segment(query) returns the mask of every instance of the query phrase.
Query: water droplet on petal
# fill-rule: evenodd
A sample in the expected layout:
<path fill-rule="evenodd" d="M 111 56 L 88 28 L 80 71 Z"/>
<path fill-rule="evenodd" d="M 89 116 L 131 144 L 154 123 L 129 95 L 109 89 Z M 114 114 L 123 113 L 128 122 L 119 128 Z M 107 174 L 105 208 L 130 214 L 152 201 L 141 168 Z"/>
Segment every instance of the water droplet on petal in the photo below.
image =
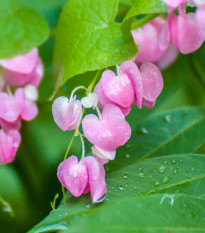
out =
<path fill-rule="evenodd" d="M 105 199 L 106 195 L 106 193 L 104 194 L 94 202 L 99 203 L 101 202 Z"/>

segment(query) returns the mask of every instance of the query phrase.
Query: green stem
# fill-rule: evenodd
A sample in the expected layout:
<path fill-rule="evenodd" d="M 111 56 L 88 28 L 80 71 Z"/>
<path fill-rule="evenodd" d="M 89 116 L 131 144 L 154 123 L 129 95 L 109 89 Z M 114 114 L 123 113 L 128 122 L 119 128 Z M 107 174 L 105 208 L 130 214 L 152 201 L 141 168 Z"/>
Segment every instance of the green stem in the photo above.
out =
<path fill-rule="evenodd" d="M 95 84 L 98 78 L 100 73 L 101 73 L 101 70 L 98 70 L 92 81 L 88 87 L 87 90 L 87 94 L 92 92 Z"/>
<path fill-rule="evenodd" d="M 131 29 L 132 30 L 136 29 L 142 26 L 148 22 L 159 16 L 161 14 L 150 14 L 146 16 L 136 22 L 132 24 Z"/>
<path fill-rule="evenodd" d="M 75 138 L 75 131 L 74 133 L 69 144 L 64 157 L 64 161 L 66 159 L 70 150 Z"/>

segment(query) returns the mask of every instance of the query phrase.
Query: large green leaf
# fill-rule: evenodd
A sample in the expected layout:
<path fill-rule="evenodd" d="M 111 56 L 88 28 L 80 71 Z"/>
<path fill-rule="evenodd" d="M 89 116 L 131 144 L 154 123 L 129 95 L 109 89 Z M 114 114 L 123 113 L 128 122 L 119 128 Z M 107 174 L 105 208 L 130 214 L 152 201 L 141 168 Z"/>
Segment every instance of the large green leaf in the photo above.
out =
<path fill-rule="evenodd" d="M 60 205 L 57 209 L 38 225 L 31 230 L 31 232 L 42 232 L 47 228 L 57 227 L 55 224 L 68 223 L 73 217 L 96 211 L 97 209 L 120 201 L 127 198 L 150 194 L 172 188 L 172 192 L 177 192 L 179 185 L 183 186 L 193 182 L 202 180 L 205 176 L 205 155 L 187 155 L 183 154 L 179 155 L 166 156 L 145 160 L 138 163 L 132 164 L 126 167 L 123 167 L 117 170 L 111 170 L 107 175 L 107 181 L 108 189 L 107 198 L 102 204 L 98 205 L 91 204 L 90 195 L 85 195 L 79 198 L 70 197 L 68 193 L 68 200 Z M 189 192 L 187 193 L 198 196 L 203 196 L 205 193 L 201 193 L 204 189 L 196 191 L 196 189 L 193 189 L 193 193 Z M 177 190 L 173 188 L 177 186 Z"/>
<path fill-rule="evenodd" d="M 65 232 L 104 232 L 120 233 L 128 232 L 151 233 L 186 233 L 190 232 L 195 233 L 201 233 L 205 231 L 205 200 L 185 195 L 152 195 L 144 197 L 131 199 L 103 207 L 96 210 L 95 212 L 85 216 L 80 219 L 77 218 L 72 221 L 70 231 Z"/>
<path fill-rule="evenodd" d="M 56 43 L 54 55 L 55 65 L 60 72 L 56 88 L 64 84 L 68 79 L 77 74 L 83 73 L 87 71 L 91 71 L 115 65 L 129 59 L 136 54 L 137 48 L 131 37 L 129 41 L 125 41 L 125 40 L 120 29 L 120 25 L 114 21 L 118 8 L 118 0 L 70 0 L 63 9 L 59 20 L 56 39 Z"/>
<path fill-rule="evenodd" d="M 199 147 L 205 140 L 205 108 L 201 107 L 187 107 L 175 109 L 169 112 L 161 113 L 152 116 L 138 125 L 135 126 L 132 131 L 132 135 L 130 139 L 126 145 L 118 149 L 116 159 L 108 165 L 113 169 L 131 164 L 137 160 L 145 159 L 145 158 L 178 153 L 190 153 L 196 151 Z"/>
<path fill-rule="evenodd" d="M 45 21 L 38 13 L 34 11 L 29 9 L 23 8 L 18 9 L 17 5 L 19 1 L 15 1 L 1 0 L 0 3 L 0 58 L 7 58 L 12 57 L 19 54 L 27 52 L 33 48 L 38 46 L 48 38 L 49 30 L 47 25 Z"/>

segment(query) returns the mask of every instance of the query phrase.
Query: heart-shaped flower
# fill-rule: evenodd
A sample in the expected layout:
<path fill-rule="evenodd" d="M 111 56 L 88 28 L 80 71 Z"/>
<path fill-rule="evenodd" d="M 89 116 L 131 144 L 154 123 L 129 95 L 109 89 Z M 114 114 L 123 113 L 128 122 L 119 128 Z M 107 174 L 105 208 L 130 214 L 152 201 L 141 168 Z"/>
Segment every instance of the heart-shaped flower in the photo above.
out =
<path fill-rule="evenodd" d="M 82 161 L 79 162 L 77 157 L 73 155 L 71 156 L 60 164 L 58 168 L 57 174 L 58 178 L 60 181 L 64 186 L 66 188 L 76 197 L 80 196 L 82 194 L 86 187 L 88 182 L 88 178 L 87 169 L 84 163 L 82 163 Z"/>
<path fill-rule="evenodd" d="M 87 139 L 93 144 L 103 150 L 108 151 L 115 151 L 118 147 L 123 145 L 127 142 L 131 135 L 131 129 L 124 116 L 122 112 L 117 106 L 111 104 L 107 104 L 104 108 L 102 112 L 102 116 L 100 120 L 96 115 L 92 114 L 86 115 L 82 121 L 82 125 L 83 131 Z"/>
<path fill-rule="evenodd" d="M 200 48 L 204 41 L 205 37 L 205 32 L 201 26 L 198 22 L 197 17 L 195 13 L 190 13 L 186 14 L 183 9 L 180 9 L 183 7 L 180 7 L 179 15 L 177 17 L 173 12 L 169 14 L 168 19 L 170 33 L 172 41 L 182 54 L 188 54 L 193 52 Z"/>
<path fill-rule="evenodd" d="M 67 97 L 59 97 L 53 102 L 52 109 L 52 115 L 53 113 L 54 120 L 59 127 L 64 131 L 68 130 L 72 130 L 75 129 L 79 119 L 82 112 L 82 106 L 80 101 L 75 99 L 77 98 L 75 97 L 69 100 Z"/>
<path fill-rule="evenodd" d="M 17 150 L 20 144 L 21 138 L 21 136 L 19 132 L 15 130 L 8 131 L 7 134 L 5 131 L 1 129 L 0 132 L 0 164 L 5 164 L 9 163 L 13 161 Z"/>
<path fill-rule="evenodd" d="M 11 96 L 8 94 L 4 92 L 0 92 L 0 118 L 8 122 L 15 122 L 19 117 L 24 107 L 25 102 L 25 98 L 24 91 L 22 88 L 18 88 L 13 96 Z"/>
<path fill-rule="evenodd" d="M 83 157 L 79 163 L 77 156 L 73 155 L 67 159 L 60 163 L 57 173 L 58 178 L 62 185 L 67 189 L 76 197 L 80 196 L 81 194 L 85 194 L 90 191 L 93 202 L 99 202 L 103 201 L 107 193 L 107 189 L 105 179 L 105 172 L 102 161 L 96 157 L 92 156 L 88 156 L 84 158 Z"/>
<path fill-rule="evenodd" d="M 178 7 L 182 4 L 186 2 L 188 0 L 161 0 L 169 6 L 173 8 L 177 8 Z"/>

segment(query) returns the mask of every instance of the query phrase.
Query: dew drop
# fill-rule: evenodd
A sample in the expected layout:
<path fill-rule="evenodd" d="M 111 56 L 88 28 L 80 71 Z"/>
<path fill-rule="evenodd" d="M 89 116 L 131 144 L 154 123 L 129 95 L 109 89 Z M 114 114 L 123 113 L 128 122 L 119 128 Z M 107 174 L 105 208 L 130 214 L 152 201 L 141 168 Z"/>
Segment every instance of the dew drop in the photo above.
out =
<path fill-rule="evenodd" d="M 139 171 L 143 171 L 143 168 L 139 167 L 141 168 L 138 168 Z"/>
<path fill-rule="evenodd" d="M 130 144 L 127 144 L 126 147 L 129 148 L 130 148 Z"/>
<path fill-rule="evenodd" d="M 194 158 L 191 159 L 193 160 L 191 161 L 196 162 L 196 159 Z"/>
<path fill-rule="evenodd" d="M 4 212 L 12 212 L 12 211 L 11 207 L 7 206 L 4 206 L 3 209 Z"/>
<path fill-rule="evenodd" d="M 135 186 L 134 189 L 137 190 L 138 190 L 138 187 Z"/>
<path fill-rule="evenodd" d="M 106 195 L 106 193 L 104 194 L 94 202 L 99 203 L 101 202 L 105 199 Z"/>
<path fill-rule="evenodd" d="M 130 155 L 128 154 L 125 155 L 126 158 L 130 158 Z"/>
<path fill-rule="evenodd" d="M 173 174 L 177 174 L 178 172 L 178 171 L 175 167 L 173 170 Z"/>
<path fill-rule="evenodd" d="M 128 177 L 128 175 L 126 174 L 124 174 L 124 179 L 127 179 Z"/>
<path fill-rule="evenodd" d="M 124 188 L 121 184 L 119 187 L 120 192 L 121 191 L 125 190 L 124 189 Z"/>
<path fill-rule="evenodd" d="M 171 162 L 172 164 L 176 164 L 177 163 L 176 159 L 172 159 Z"/>
<path fill-rule="evenodd" d="M 142 171 L 140 174 L 139 172 L 139 177 L 142 178 L 146 177 L 145 176 L 145 175 Z"/>
<path fill-rule="evenodd" d="M 118 188 L 116 188 L 115 191 L 118 192 Z"/>
<path fill-rule="evenodd" d="M 86 204 L 86 208 L 90 208 L 91 205 L 90 204 Z"/>
<path fill-rule="evenodd" d="M 165 184 L 169 182 L 170 178 L 168 176 L 164 176 L 162 179 L 162 182 Z"/>
<path fill-rule="evenodd" d="M 162 120 L 166 123 L 170 123 L 171 121 L 171 116 L 170 115 L 166 115 L 162 117 Z"/>
<path fill-rule="evenodd" d="M 127 185 L 129 184 L 125 183 L 125 187 L 129 186 Z"/>
<path fill-rule="evenodd" d="M 192 166 L 191 171 L 194 172 L 195 170 L 194 166 L 193 168 Z"/>
<path fill-rule="evenodd" d="M 163 173 L 166 171 L 166 167 L 163 165 L 162 165 L 158 168 L 158 172 L 162 174 Z"/>
<path fill-rule="evenodd" d="M 164 163 L 167 164 L 168 162 L 169 161 L 165 160 Z"/>
<path fill-rule="evenodd" d="M 148 131 L 145 127 L 141 127 L 137 129 L 136 133 L 141 135 L 145 135 L 149 132 Z"/>
<path fill-rule="evenodd" d="M 160 182 L 156 181 L 155 181 L 154 185 L 155 187 L 159 187 L 160 186 Z"/>
<path fill-rule="evenodd" d="M 109 198 L 106 198 L 106 201 L 109 201 Z"/>

